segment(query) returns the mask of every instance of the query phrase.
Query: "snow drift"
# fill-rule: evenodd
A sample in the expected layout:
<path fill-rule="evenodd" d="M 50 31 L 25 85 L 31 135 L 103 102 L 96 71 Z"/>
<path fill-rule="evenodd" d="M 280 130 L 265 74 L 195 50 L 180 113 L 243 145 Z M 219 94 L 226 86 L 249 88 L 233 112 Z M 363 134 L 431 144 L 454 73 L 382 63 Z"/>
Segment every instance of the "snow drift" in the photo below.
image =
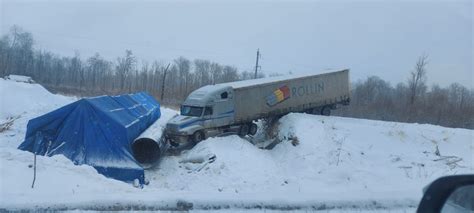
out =
<path fill-rule="evenodd" d="M 239 193 L 250 193 L 273 194 L 278 193 L 296 196 L 308 195 L 309 197 L 325 195 L 332 199 L 347 197 L 358 198 L 409 198 L 416 201 L 421 196 L 422 188 L 431 181 L 443 175 L 467 173 L 473 173 L 473 158 L 474 146 L 472 142 L 473 130 L 451 129 L 430 125 L 408 124 L 335 117 L 328 117 L 296 113 L 292 113 L 280 119 L 278 138 L 283 141 L 270 150 L 258 149 L 247 141 L 236 136 L 209 139 L 200 143 L 183 155 L 165 158 L 156 172 L 150 171 L 151 187 L 207 192 L 220 191 Z M 191 163 L 181 163 L 182 159 L 204 157 L 216 154 L 216 161 L 197 172 L 198 165 Z M 179 181 L 173 180 L 179 177 Z"/>
<path fill-rule="evenodd" d="M 0 78 L 0 119 L 4 119 L 11 117 L 20 116 L 27 113 L 36 116 L 43 114 L 55 108 L 62 106 L 75 100 L 75 98 L 52 94 L 43 87 L 37 84 L 23 83 Z"/>

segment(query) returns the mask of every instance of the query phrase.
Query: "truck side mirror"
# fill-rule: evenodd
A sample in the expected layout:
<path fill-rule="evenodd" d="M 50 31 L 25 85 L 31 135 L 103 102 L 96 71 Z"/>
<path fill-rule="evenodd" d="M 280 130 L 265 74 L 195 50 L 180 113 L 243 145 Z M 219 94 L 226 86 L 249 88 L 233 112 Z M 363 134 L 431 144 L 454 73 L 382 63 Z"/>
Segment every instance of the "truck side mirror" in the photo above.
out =
<path fill-rule="evenodd" d="M 455 175 L 451 176 L 442 177 L 434 181 L 427 187 L 422 199 L 421 200 L 418 207 L 417 212 L 470 212 L 474 211 L 474 175 Z"/>

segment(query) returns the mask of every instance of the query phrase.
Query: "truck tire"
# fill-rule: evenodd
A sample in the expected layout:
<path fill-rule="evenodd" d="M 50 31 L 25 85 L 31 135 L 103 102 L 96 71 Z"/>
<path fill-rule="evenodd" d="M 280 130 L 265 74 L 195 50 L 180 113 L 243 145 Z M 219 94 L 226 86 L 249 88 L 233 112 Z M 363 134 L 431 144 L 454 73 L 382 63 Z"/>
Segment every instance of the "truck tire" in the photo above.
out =
<path fill-rule="evenodd" d="M 249 135 L 249 125 L 247 124 L 242 124 L 240 127 L 238 134 L 239 136 L 243 137 L 247 135 L 248 133 Z"/>
<path fill-rule="evenodd" d="M 195 132 L 194 132 L 191 139 L 193 143 L 197 144 L 198 143 L 205 139 L 204 133 L 201 131 L 197 131 Z"/>
<path fill-rule="evenodd" d="M 321 111 L 321 115 L 326 116 L 330 116 L 331 112 L 331 110 L 329 106 L 326 106 L 322 108 Z"/>
<path fill-rule="evenodd" d="M 250 123 L 249 126 L 249 135 L 253 135 L 251 136 L 255 135 L 258 129 L 258 126 L 254 123 Z"/>
<path fill-rule="evenodd" d="M 320 115 L 321 113 L 321 108 L 313 108 L 309 110 L 311 111 L 310 114 L 316 115 Z"/>

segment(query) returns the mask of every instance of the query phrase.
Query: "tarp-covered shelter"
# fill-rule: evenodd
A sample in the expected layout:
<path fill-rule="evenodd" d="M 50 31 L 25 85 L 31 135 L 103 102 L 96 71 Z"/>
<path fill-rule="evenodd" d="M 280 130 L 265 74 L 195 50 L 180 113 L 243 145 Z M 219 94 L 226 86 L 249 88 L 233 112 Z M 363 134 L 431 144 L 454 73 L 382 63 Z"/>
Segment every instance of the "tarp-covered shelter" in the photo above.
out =
<path fill-rule="evenodd" d="M 140 183 L 144 184 L 144 170 L 137 163 L 132 154 L 130 145 L 143 131 L 160 117 L 160 105 L 154 98 L 144 92 L 134 94 L 115 96 L 103 96 L 91 98 L 85 98 L 33 119 L 28 122 L 25 140 L 18 148 L 41 155 L 50 156 L 58 154 L 62 154 L 77 164 L 85 164 L 93 166 L 98 172 L 108 177 L 128 182 L 138 179 Z"/>

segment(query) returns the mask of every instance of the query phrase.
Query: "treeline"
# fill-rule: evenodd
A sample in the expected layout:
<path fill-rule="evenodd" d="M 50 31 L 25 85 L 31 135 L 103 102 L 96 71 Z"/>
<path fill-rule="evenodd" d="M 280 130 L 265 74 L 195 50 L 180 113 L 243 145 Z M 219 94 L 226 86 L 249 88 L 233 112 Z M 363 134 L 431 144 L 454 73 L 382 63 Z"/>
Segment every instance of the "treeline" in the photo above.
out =
<path fill-rule="evenodd" d="M 113 61 L 106 60 L 97 53 L 83 61 L 77 52 L 74 57 L 63 57 L 44 50 L 37 50 L 33 48 L 34 42 L 32 34 L 23 30 L 17 26 L 13 26 L 8 35 L 3 35 L 0 41 L 0 76 L 2 77 L 10 74 L 14 74 L 31 76 L 35 81 L 56 92 L 81 96 L 88 96 L 106 94 L 114 94 L 129 93 L 139 91 L 146 91 L 160 100 L 164 81 L 164 99 L 160 102 L 177 105 L 192 91 L 204 85 L 248 79 L 254 77 L 253 73 L 245 71 L 240 72 L 234 66 L 223 65 L 207 60 L 197 59 L 192 61 L 184 57 L 180 57 L 172 61 L 168 68 L 168 64 L 156 61 L 151 63 L 145 62 L 140 63 L 130 50 L 126 50 L 124 55 Z"/>
<path fill-rule="evenodd" d="M 351 92 L 351 102 L 349 106 L 335 111 L 335 114 L 342 116 L 360 118 L 389 121 L 416 123 L 427 123 L 449 127 L 474 129 L 474 90 L 465 87 L 457 83 L 454 83 L 447 87 L 443 88 L 436 84 L 429 87 L 426 84 L 426 80 L 428 57 L 425 55 L 419 58 L 406 83 L 399 83 L 394 87 L 388 82 L 383 80 L 376 76 L 369 77 L 365 80 L 353 84 Z"/>
<path fill-rule="evenodd" d="M 73 57 L 63 57 L 44 50 L 38 50 L 34 48 L 34 40 L 32 34 L 14 25 L 8 34 L 2 36 L 0 40 L 0 77 L 14 74 L 31 76 L 34 80 L 51 90 L 66 94 L 81 96 L 90 96 L 106 94 L 110 95 L 140 91 L 147 91 L 158 99 L 162 104 L 178 106 L 191 91 L 204 85 L 241 80 L 250 79 L 254 77 L 252 72 L 240 71 L 234 67 L 220 64 L 206 60 L 197 59 L 192 61 L 183 57 L 179 57 L 168 64 L 156 61 L 151 63 L 143 62 L 139 63 L 131 50 L 126 50 L 124 55 L 113 61 L 106 60 L 98 54 L 82 60 L 78 53 Z M 333 112 L 338 115 L 352 117 L 391 121 L 426 123 L 451 127 L 469 128 L 474 130 L 474 91 L 456 83 L 445 88 L 435 85 L 428 87 L 426 83 L 428 56 L 424 55 L 419 58 L 406 83 L 400 83 L 395 86 L 375 76 L 352 84 L 352 100 L 350 105 Z M 164 81 L 164 99 L 160 101 Z"/>

